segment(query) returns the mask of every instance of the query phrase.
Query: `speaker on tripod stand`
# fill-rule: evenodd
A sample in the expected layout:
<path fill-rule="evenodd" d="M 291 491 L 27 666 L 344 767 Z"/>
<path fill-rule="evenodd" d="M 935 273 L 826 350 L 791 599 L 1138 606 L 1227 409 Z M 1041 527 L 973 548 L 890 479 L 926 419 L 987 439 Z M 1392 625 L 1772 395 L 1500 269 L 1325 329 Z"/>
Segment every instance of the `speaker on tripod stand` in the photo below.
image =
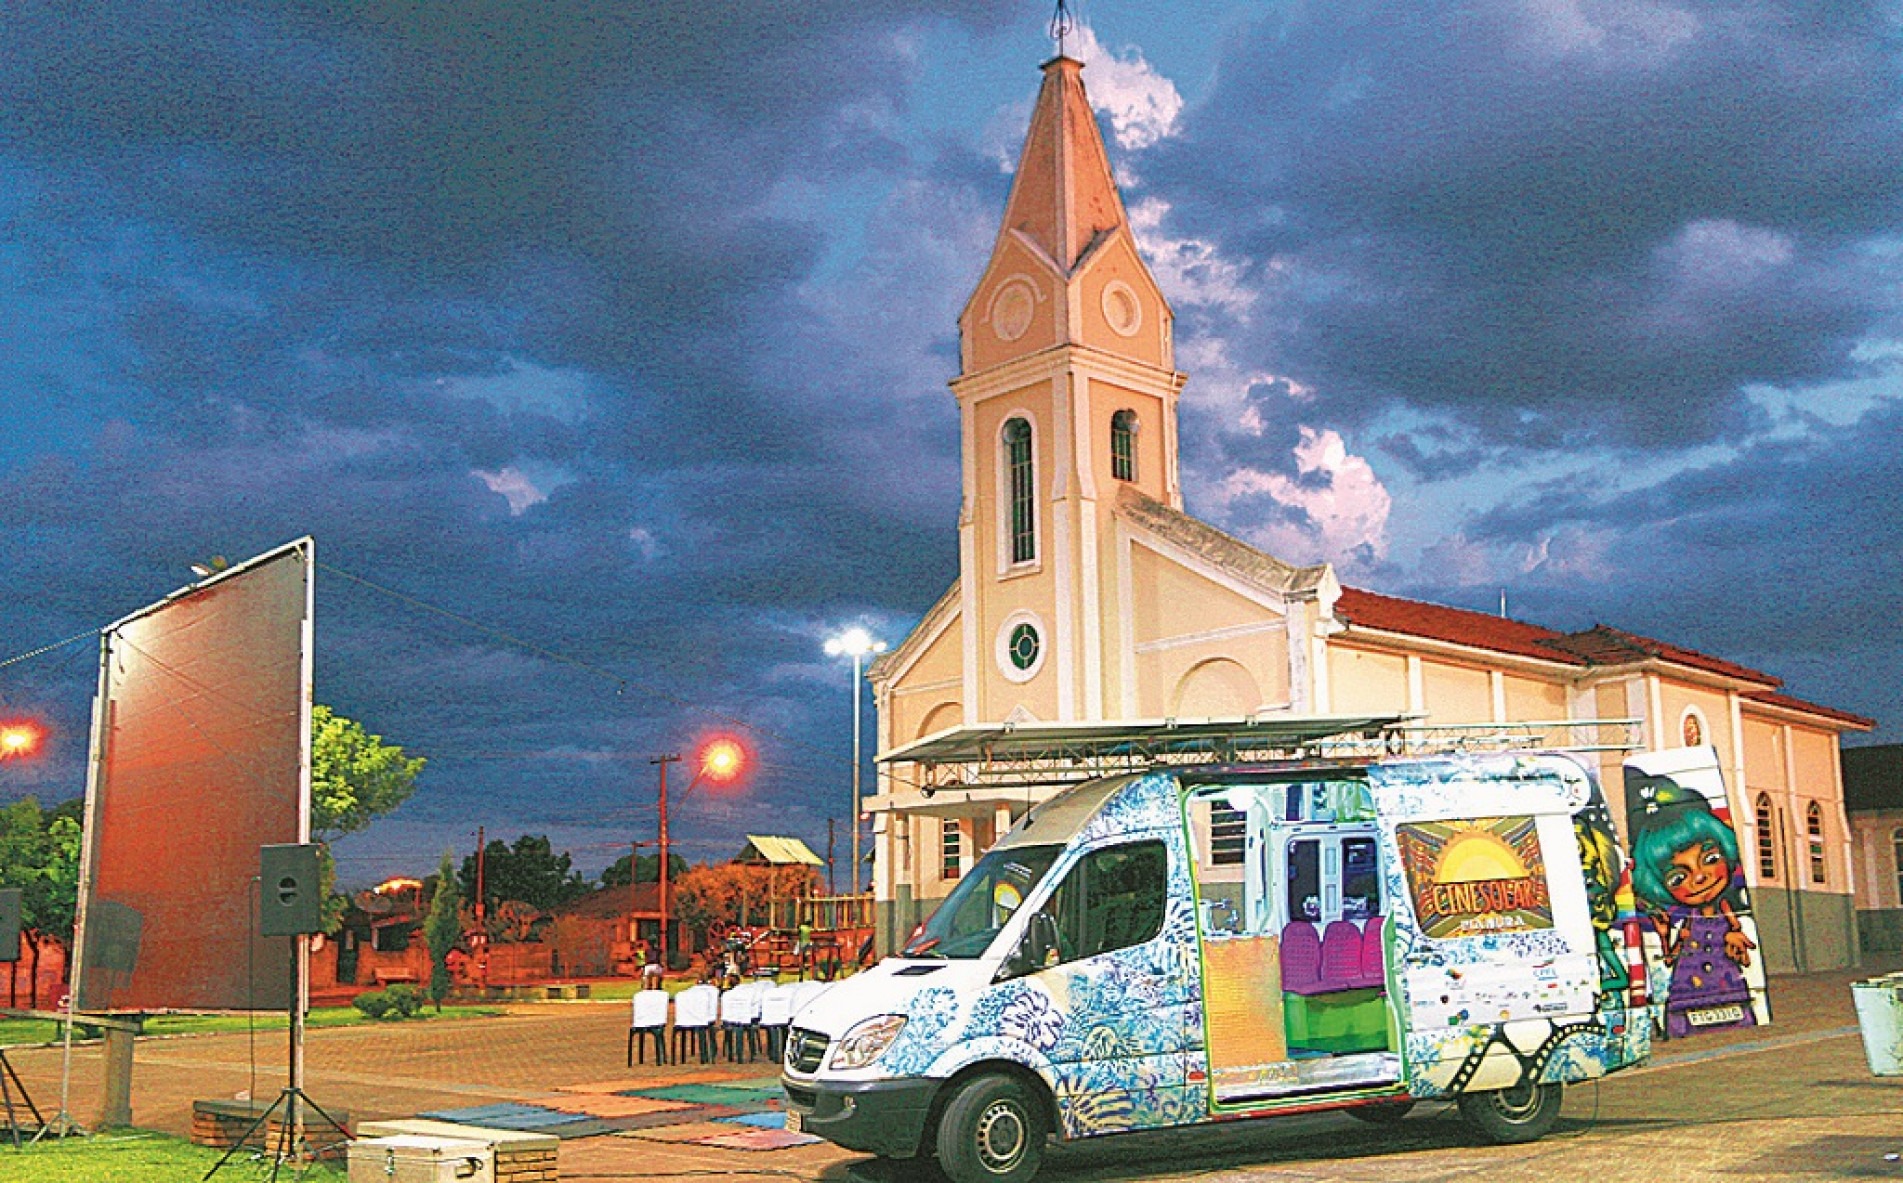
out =
<path fill-rule="evenodd" d="M 322 930 L 322 897 L 317 844 L 282 844 L 260 846 L 259 903 L 259 935 L 291 937 L 289 1022 L 290 1034 L 287 1084 L 272 1103 L 204 1176 L 207 1181 L 280 1110 L 283 1134 L 274 1150 L 271 1180 L 275 1183 L 282 1163 L 299 1152 L 304 1140 L 299 1108 L 306 1108 L 345 1141 L 351 1137 L 346 1129 L 306 1095 L 303 1088 L 302 1053 L 304 1022 L 302 971 L 308 937 Z"/>

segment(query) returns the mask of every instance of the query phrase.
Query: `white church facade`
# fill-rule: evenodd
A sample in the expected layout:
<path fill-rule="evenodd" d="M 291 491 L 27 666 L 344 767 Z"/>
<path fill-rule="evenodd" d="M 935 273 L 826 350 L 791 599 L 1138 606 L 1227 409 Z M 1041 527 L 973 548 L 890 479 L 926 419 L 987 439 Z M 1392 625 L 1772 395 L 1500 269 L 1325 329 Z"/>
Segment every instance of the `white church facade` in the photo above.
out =
<path fill-rule="evenodd" d="M 1856 957 L 1854 894 L 1838 737 L 1873 726 L 1869 720 L 1783 695 L 1776 677 L 1689 649 L 1604 627 L 1577 633 L 1342 586 L 1332 566 L 1287 564 L 1184 513 L 1177 464 L 1177 403 L 1188 377 L 1174 368 L 1171 308 L 1139 254 L 1075 60 L 1049 61 L 991 260 L 959 319 L 961 371 L 951 384 L 961 415 L 960 577 L 906 638 L 870 667 L 882 754 L 950 729 L 1003 724 L 1272 719 L 1318 715 L 1413 714 L 1431 725 L 1636 719 L 1643 748 L 1714 743 L 1723 761 L 1771 969 L 1845 966 Z M 886 764 L 871 799 L 880 948 L 890 949 L 1041 793 L 1039 789 L 974 787 L 924 794 L 912 766 Z M 1618 755 L 1606 754 L 1615 801 Z"/>

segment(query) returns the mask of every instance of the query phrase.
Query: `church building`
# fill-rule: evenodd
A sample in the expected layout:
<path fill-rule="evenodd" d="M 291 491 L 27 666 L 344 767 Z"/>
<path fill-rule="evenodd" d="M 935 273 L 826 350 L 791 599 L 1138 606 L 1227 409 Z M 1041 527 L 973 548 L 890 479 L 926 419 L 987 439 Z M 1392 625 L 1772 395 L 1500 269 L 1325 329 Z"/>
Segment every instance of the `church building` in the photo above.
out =
<path fill-rule="evenodd" d="M 1177 452 L 1177 404 L 1188 377 L 1174 368 L 1171 307 L 1140 256 L 1076 61 L 1060 55 L 1048 63 L 990 261 L 959 319 L 961 372 L 951 383 L 961 421 L 963 490 L 959 519 L 960 577 L 904 640 L 870 667 L 882 755 L 949 730 L 1004 725 L 1256 722 L 1330 715 L 1411 715 L 1428 725 L 1556 723 L 1547 742 L 1565 747 L 1568 721 L 1638 719 L 1631 742 L 1646 750 L 1709 742 L 1723 763 L 1768 966 L 1774 971 L 1851 965 L 1858 946 L 1838 738 L 1872 721 L 1782 694 L 1778 678 L 1713 656 L 1604 626 L 1577 633 L 1342 586 L 1331 564 L 1293 566 L 1184 513 Z M 887 762 L 867 806 L 874 818 L 874 880 L 881 949 L 891 950 L 1011 824 L 1053 788 L 971 786 L 925 793 L 914 765 Z M 1619 752 L 1600 753 L 1609 800 L 1620 810 Z"/>

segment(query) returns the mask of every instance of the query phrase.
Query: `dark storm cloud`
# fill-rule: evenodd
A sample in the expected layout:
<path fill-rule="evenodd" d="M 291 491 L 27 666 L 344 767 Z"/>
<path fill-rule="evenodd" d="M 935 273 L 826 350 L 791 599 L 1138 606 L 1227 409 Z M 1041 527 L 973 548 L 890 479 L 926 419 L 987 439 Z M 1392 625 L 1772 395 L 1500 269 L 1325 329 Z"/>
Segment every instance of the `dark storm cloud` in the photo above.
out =
<path fill-rule="evenodd" d="M 1172 203 L 1172 227 L 1216 241 L 1227 256 L 1253 269 L 1268 309 L 1252 329 L 1231 325 L 1233 352 L 1264 358 L 1317 393 L 1313 418 L 1360 424 L 1397 405 L 1451 416 L 1487 446 L 1520 449 L 1584 443 L 1671 449 L 1762 426 L 1739 392 L 1749 382 L 1800 386 L 1859 372 L 1850 346 L 1896 329 L 1895 291 L 1866 247 L 1896 226 L 1903 186 L 1898 39 L 1893 19 L 1871 6 L 1645 5 L 1608 2 L 1571 5 L 1303 5 L 1264 19 L 1226 54 L 1217 86 L 1140 165 L 1147 185 Z M 1397 449 L 1393 455 L 1433 476 L 1473 465 L 1485 452 Z"/>
<path fill-rule="evenodd" d="M 1511 580 L 1514 614 L 1556 627 L 1579 628 L 1600 621 L 1739 661 L 1784 677 L 1796 694 L 1880 720 L 1890 743 L 1903 713 L 1903 689 L 1882 672 L 1903 666 L 1903 522 L 1896 507 L 1903 484 L 1903 405 L 1891 400 L 1844 426 L 1816 428 L 1804 437 L 1757 443 L 1730 459 L 1651 480 L 1643 470 L 1604 474 L 1535 490 L 1477 516 L 1465 533 L 1470 541 L 1524 552 L 1546 540 L 1549 559 Z M 1434 586 L 1431 576 L 1414 593 L 1489 610 L 1499 587 Z M 1580 548 L 1590 556 L 1584 564 L 1568 562 Z"/>
<path fill-rule="evenodd" d="M 848 779 L 848 678 L 818 654 L 817 632 L 858 618 L 897 635 L 955 576 L 956 416 L 942 388 L 953 321 L 874 336 L 904 294 L 860 275 L 879 298 L 820 319 L 811 288 L 833 216 L 775 193 L 917 169 L 891 131 L 916 68 L 903 41 L 928 22 L 903 5 L 822 3 L 788 15 L 746 4 L 23 5 L 11 7 L 0 82 L 0 200 L 18 318 L 67 326 L 71 353 L 36 358 L 35 399 L 82 439 L 56 456 L 0 448 L 0 590 L 0 657 L 105 621 L 180 586 L 187 562 L 217 552 L 239 559 L 308 531 L 323 561 L 482 624 L 480 629 L 320 571 L 318 695 L 439 760 L 416 803 L 420 815 L 535 826 L 558 799 L 575 815 L 651 796 L 652 769 L 623 755 L 683 747 L 713 719 L 752 721 L 764 761 L 749 798 L 797 835 L 820 839 Z M 0 686 L 0 703 L 55 714 L 67 742 L 49 764 L 77 792 L 90 673 L 83 644 Z M 968 2 L 929 17 L 989 29 L 1004 6 Z M 620 753 L 604 762 L 532 758 L 563 749 Z M 887 244 L 872 266 L 921 271 Z M 93 407 L 50 402 L 62 381 Z M 468 757 L 497 747 L 529 755 L 512 761 Z M 902 456 L 866 449 L 871 434 Z"/>

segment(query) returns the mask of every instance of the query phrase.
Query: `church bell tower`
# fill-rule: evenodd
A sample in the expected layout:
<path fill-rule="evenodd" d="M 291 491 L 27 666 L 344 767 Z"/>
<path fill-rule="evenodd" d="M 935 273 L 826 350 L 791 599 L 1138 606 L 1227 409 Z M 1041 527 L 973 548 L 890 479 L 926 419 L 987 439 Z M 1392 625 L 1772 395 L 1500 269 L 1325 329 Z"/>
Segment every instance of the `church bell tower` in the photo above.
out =
<path fill-rule="evenodd" d="M 964 497 L 960 525 L 965 720 L 1097 721 L 1119 697 L 1113 637 L 1103 636 L 1104 621 L 1120 619 L 1115 549 L 1108 542 L 1118 498 L 1140 496 L 1181 509 L 1177 462 L 1177 397 L 1186 377 L 1173 369 L 1172 312 L 1140 256 L 1082 80 L 1083 63 L 1061 54 L 1043 65 L 1043 80 L 998 234 L 984 273 L 959 318 L 961 374 L 950 384 L 960 406 Z"/>

